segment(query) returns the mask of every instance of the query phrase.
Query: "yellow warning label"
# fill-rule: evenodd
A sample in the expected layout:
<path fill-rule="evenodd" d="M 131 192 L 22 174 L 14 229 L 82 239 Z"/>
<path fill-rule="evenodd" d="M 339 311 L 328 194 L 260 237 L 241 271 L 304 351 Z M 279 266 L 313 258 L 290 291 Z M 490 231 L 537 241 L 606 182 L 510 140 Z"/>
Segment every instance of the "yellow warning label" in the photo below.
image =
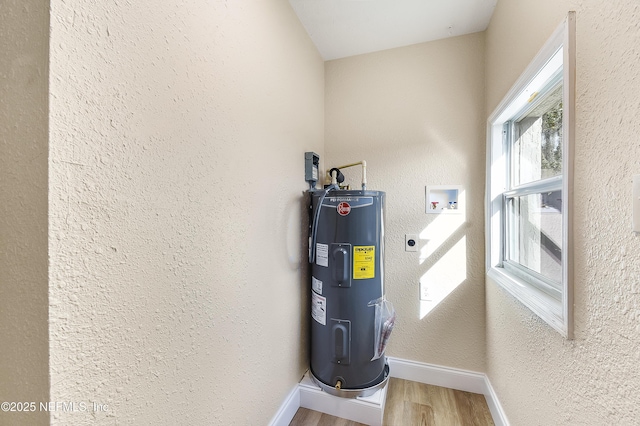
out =
<path fill-rule="evenodd" d="M 369 279 L 375 277 L 375 246 L 354 246 L 353 263 L 354 267 L 353 274 L 353 279 Z"/>

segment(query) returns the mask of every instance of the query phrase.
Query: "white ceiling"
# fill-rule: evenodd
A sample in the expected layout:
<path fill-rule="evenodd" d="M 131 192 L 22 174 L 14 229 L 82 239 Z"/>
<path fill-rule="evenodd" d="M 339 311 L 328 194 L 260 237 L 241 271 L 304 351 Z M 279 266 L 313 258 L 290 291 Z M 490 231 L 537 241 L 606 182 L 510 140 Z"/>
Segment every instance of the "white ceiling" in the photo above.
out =
<path fill-rule="evenodd" d="M 329 60 L 456 36 L 482 31 L 486 29 L 496 4 L 497 0 L 288 0 L 324 59 Z"/>

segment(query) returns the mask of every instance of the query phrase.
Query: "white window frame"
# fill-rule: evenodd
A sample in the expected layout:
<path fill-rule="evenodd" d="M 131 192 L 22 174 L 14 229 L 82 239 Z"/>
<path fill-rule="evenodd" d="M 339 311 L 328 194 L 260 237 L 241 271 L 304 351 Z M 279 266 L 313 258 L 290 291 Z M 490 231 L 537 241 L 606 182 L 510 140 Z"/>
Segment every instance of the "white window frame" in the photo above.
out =
<path fill-rule="evenodd" d="M 575 122 L 575 12 L 569 12 L 566 18 L 536 56 L 488 119 L 487 130 L 486 243 L 486 268 L 488 277 L 506 290 L 566 338 L 573 339 L 573 233 L 572 228 L 573 206 L 573 169 Z M 562 60 L 563 108 L 562 205 L 562 226 L 563 230 L 562 253 L 562 281 L 559 294 L 553 295 L 532 284 L 536 276 L 523 277 L 522 272 L 504 267 L 505 247 L 505 230 L 507 183 L 508 171 L 507 147 L 503 141 L 503 125 L 513 118 L 542 87 L 559 64 L 553 64 L 554 56 L 561 48 L 561 55 L 555 55 L 555 61 Z"/>

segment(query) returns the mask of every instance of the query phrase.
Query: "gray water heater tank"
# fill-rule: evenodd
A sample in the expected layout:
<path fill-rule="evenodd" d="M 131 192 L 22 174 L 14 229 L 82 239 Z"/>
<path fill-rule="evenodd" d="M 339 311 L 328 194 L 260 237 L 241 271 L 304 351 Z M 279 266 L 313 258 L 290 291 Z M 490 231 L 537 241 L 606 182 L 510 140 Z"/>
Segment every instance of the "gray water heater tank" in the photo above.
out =
<path fill-rule="evenodd" d="M 311 339 L 310 364 L 312 377 L 320 387 L 332 394 L 346 397 L 367 396 L 386 383 L 388 371 L 384 355 L 374 359 L 375 345 L 374 327 L 375 319 L 375 302 L 384 295 L 384 213 L 385 193 L 378 191 L 356 190 L 330 190 L 323 200 L 315 231 L 315 253 L 311 269 Z M 314 191 L 312 195 L 312 218 L 316 213 L 323 191 Z"/>

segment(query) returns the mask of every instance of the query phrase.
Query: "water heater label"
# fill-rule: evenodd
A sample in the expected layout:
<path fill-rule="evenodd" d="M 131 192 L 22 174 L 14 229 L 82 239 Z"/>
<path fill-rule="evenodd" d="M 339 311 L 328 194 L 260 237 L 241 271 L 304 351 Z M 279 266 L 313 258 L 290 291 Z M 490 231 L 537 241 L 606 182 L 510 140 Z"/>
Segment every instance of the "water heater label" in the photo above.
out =
<path fill-rule="evenodd" d="M 321 295 L 322 294 L 322 290 L 323 282 L 312 276 L 312 290 Z"/>
<path fill-rule="evenodd" d="M 375 246 L 354 246 L 353 263 L 354 267 L 353 272 L 353 279 L 369 279 L 375 277 Z"/>
<path fill-rule="evenodd" d="M 320 266 L 327 267 L 328 267 L 329 249 L 328 245 L 326 244 L 317 243 L 316 246 L 316 264 Z"/>
<path fill-rule="evenodd" d="M 326 298 L 319 295 L 312 291 L 311 306 L 311 314 L 313 319 L 322 325 L 326 325 Z"/>

